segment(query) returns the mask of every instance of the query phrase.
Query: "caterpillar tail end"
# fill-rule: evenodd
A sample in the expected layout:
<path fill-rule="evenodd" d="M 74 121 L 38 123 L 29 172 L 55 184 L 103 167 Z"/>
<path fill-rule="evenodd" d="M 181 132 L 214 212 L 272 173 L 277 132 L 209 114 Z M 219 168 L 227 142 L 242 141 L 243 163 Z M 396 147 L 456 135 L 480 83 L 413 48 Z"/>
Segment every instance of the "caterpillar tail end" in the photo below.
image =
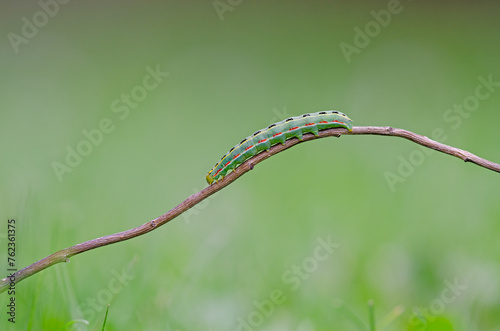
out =
<path fill-rule="evenodd" d="M 210 185 L 214 182 L 214 178 L 209 174 L 207 174 L 206 179 L 207 183 Z"/>

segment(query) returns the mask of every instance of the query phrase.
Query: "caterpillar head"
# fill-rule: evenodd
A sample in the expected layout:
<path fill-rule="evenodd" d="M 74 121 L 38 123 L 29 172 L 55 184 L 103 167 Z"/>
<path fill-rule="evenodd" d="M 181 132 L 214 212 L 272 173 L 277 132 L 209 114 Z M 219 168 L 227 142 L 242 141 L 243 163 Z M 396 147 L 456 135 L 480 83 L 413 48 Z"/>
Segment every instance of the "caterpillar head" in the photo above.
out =
<path fill-rule="evenodd" d="M 214 182 L 214 178 L 209 174 L 211 173 L 207 174 L 206 179 L 207 183 L 210 185 Z"/>

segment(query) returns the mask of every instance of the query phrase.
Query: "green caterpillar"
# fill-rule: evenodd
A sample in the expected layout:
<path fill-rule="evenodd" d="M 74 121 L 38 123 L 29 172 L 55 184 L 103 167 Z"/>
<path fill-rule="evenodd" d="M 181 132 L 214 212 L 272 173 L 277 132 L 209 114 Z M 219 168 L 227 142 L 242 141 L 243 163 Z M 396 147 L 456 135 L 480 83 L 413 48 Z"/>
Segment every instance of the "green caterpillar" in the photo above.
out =
<path fill-rule="evenodd" d="M 206 177 L 207 183 L 211 184 L 215 181 L 221 180 L 230 171 L 236 169 L 236 167 L 257 154 L 265 150 L 269 150 L 271 146 L 275 145 L 279 143 L 285 144 L 286 140 L 293 138 L 297 138 L 301 141 L 304 133 L 311 133 L 317 136 L 319 131 L 331 128 L 344 128 L 352 132 L 352 120 L 343 113 L 336 111 L 323 111 L 318 113 L 305 114 L 301 116 L 289 118 L 280 122 L 270 125 L 266 128 L 258 131 L 252 135 L 244 139 L 237 145 L 230 149 L 213 168 L 208 173 Z"/>

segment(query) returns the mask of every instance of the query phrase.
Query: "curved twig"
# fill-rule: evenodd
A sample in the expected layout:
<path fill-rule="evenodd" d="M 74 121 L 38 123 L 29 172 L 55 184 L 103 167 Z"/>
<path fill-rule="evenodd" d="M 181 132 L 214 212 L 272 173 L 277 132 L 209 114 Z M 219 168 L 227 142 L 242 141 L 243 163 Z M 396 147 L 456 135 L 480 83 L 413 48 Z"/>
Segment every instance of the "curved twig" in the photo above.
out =
<path fill-rule="evenodd" d="M 342 128 L 336 128 L 320 131 L 317 137 L 312 134 L 304 134 L 302 142 L 295 138 L 289 140 L 284 144 L 274 145 L 269 151 L 265 151 L 248 160 L 230 173 L 222 180 L 207 187 L 201 191 L 192 195 L 171 210 L 151 221 L 132 229 L 87 241 L 59 251 L 48 256 L 14 273 L 16 283 L 55 264 L 62 262 L 68 262 L 70 257 L 89 250 L 130 239 L 147 233 L 165 224 L 210 196 L 233 182 L 248 171 L 253 169 L 255 165 L 270 157 L 299 143 L 325 137 L 347 135 L 381 135 L 402 137 L 421 145 L 459 158 L 467 162 L 471 162 L 493 171 L 500 172 L 500 164 L 486 160 L 466 151 L 443 144 L 406 130 L 387 127 L 353 127 L 352 133 Z M 10 278 L 5 278 L 0 281 L 0 293 L 8 289 L 10 282 Z"/>
<path fill-rule="evenodd" d="M 500 172 L 500 165 L 477 156 L 467 151 L 446 145 L 435 141 L 425 136 L 419 135 L 410 131 L 389 127 L 354 127 L 352 132 L 343 134 L 362 135 L 370 134 L 373 135 L 383 135 L 394 136 L 404 138 L 426 147 L 457 157 L 466 162 L 470 162 L 496 172 Z"/>

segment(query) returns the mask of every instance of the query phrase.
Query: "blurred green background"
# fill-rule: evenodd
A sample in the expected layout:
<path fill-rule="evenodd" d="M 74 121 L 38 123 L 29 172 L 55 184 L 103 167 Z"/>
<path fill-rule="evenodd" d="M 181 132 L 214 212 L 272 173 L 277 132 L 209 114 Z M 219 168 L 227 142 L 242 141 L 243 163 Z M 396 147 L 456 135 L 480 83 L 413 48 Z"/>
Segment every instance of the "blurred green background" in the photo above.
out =
<path fill-rule="evenodd" d="M 1 4 L 0 85 L 0 216 L 0 274 L 7 274 L 7 218 L 16 219 L 16 261 L 20 269 L 64 247 L 138 226 L 168 211 L 190 195 L 206 186 L 205 175 L 227 150 L 249 134 L 276 121 L 309 112 L 336 109 L 349 114 L 355 125 L 394 126 L 432 137 L 436 129 L 444 142 L 499 163 L 500 117 L 499 5 L 495 2 L 369 1 L 355 3 L 344 1 L 146 1 L 71 2 L 43 0 L 29 3 L 13 2 Z M 15 326 L 7 321 L 7 293 L 0 294 L 1 329 L 52 330 L 100 330 L 107 305 L 111 304 L 106 330 L 368 330 L 368 300 L 372 299 L 379 330 L 500 330 L 500 207 L 498 203 L 500 175 L 440 153 L 426 151 L 403 139 L 371 136 L 346 136 L 303 143 L 258 165 L 253 171 L 179 218 L 147 235 L 75 256 L 69 264 L 58 264 L 17 284 Z"/>

